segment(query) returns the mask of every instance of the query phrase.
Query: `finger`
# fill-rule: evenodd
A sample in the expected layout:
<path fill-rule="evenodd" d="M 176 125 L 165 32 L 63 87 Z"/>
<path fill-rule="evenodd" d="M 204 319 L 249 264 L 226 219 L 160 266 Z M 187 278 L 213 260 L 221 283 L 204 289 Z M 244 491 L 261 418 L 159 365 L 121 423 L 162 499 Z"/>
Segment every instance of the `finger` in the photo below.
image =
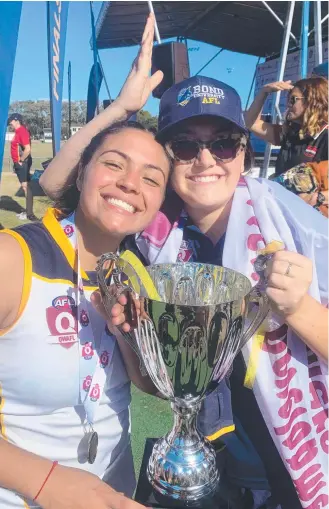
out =
<path fill-rule="evenodd" d="M 148 34 L 152 23 L 152 21 L 154 25 L 154 21 L 152 13 L 150 13 L 147 18 L 143 33 L 142 38 L 141 44 L 143 44 L 143 43 L 147 37 Z"/>
<path fill-rule="evenodd" d="M 118 299 L 118 303 L 122 305 L 123 306 L 125 306 L 128 302 L 127 296 L 125 294 L 121 294 Z"/>
<path fill-rule="evenodd" d="M 123 331 L 127 333 L 131 331 L 131 326 L 126 322 L 124 322 L 121 327 Z"/>
<path fill-rule="evenodd" d="M 111 317 L 114 318 L 115 318 L 123 314 L 124 310 L 124 306 L 120 303 L 117 303 L 112 307 L 111 312 Z"/>
<path fill-rule="evenodd" d="M 267 286 L 268 287 L 274 288 L 287 291 L 291 286 L 291 281 L 285 275 L 274 273 L 272 273 L 269 277 L 268 279 Z"/>
<path fill-rule="evenodd" d="M 284 299 L 285 295 L 285 291 L 277 288 L 270 287 L 266 289 L 266 293 L 271 302 L 275 303 L 275 304 L 279 309 L 283 307 Z"/>
<path fill-rule="evenodd" d="M 296 275 L 296 271 L 294 271 L 294 267 L 297 269 L 297 266 L 295 266 L 290 262 L 286 261 L 277 260 L 273 261 L 273 259 L 270 265 L 266 268 L 265 272 L 267 277 L 269 277 L 274 273 L 286 276 L 288 276 L 293 279 Z"/>
<path fill-rule="evenodd" d="M 162 81 L 164 77 L 164 73 L 162 71 L 158 70 L 150 77 L 150 86 L 152 92 Z"/>
<path fill-rule="evenodd" d="M 125 322 L 126 324 L 126 317 L 124 313 L 122 313 L 114 317 L 111 317 L 111 321 L 112 325 L 117 326 L 122 326 Z"/>
<path fill-rule="evenodd" d="M 299 266 L 297 267 L 305 268 L 308 264 L 312 262 L 302 255 L 298 253 L 283 250 L 275 253 L 272 259 L 272 264 L 276 261 L 284 261 Z"/>

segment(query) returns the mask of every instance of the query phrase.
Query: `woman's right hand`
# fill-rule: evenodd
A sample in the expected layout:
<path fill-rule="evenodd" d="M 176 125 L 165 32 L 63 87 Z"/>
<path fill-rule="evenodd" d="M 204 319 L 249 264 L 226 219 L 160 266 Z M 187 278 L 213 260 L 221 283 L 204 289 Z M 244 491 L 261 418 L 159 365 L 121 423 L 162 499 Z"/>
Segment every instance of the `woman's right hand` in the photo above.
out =
<path fill-rule="evenodd" d="M 133 63 L 131 70 L 124 84 L 118 97 L 115 102 L 121 106 L 128 114 L 132 114 L 142 109 L 154 89 L 159 85 L 163 78 L 163 71 L 157 71 L 150 77 L 152 62 L 152 53 L 154 37 L 155 17 L 151 12 L 146 23 L 139 52 Z"/>
<path fill-rule="evenodd" d="M 122 494 L 117 492 L 97 477 L 87 472 L 74 468 L 65 467 L 58 465 L 54 470 L 37 499 L 38 504 L 44 509 L 143 509 L 143 506 L 129 499 Z"/>
<path fill-rule="evenodd" d="M 289 91 L 293 89 L 294 87 L 291 80 L 287 80 L 289 81 L 279 81 L 271 83 L 266 84 L 262 89 L 263 92 L 267 94 L 280 91 Z"/>

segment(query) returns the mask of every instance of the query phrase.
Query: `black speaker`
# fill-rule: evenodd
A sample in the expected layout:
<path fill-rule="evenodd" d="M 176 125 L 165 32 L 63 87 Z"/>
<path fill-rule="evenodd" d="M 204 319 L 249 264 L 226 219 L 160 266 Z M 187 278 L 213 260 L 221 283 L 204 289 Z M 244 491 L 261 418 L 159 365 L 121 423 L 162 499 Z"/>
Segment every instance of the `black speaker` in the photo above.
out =
<path fill-rule="evenodd" d="M 105 109 L 114 101 L 111 99 L 107 99 L 103 100 L 103 108 Z"/>
<path fill-rule="evenodd" d="M 152 74 L 159 70 L 160 70 L 164 73 L 164 77 L 161 83 L 156 87 L 152 93 L 153 97 L 160 99 L 165 91 L 173 85 L 182 81 L 190 77 L 190 72 L 187 45 L 181 42 L 170 42 L 159 45 L 153 46 L 152 65 Z"/>

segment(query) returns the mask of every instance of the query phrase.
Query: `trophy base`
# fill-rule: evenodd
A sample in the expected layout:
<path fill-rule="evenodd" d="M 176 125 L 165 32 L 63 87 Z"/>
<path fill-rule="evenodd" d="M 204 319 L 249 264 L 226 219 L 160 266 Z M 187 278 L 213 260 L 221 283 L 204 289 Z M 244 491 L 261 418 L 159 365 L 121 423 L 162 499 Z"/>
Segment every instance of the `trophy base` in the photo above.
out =
<path fill-rule="evenodd" d="M 142 463 L 139 476 L 138 483 L 134 499 L 139 503 L 146 507 L 150 507 L 156 509 L 185 509 L 190 507 L 194 509 L 227 509 L 228 506 L 226 498 L 219 492 L 219 484 L 215 493 L 215 494 L 202 498 L 201 500 L 188 502 L 180 500 L 176 500 L 171 497 L 167 497 L 156 491 L 148 479 L 147 472 L 148 463 L 156 440 L 148 438 L 146 441 Z M 224 464 L 224 459 L 221 458 L 222 452 L 217 455 L 217 466 L 221 472 Z"/>
<path fill-rule="evenodd" d="M 219 475 L 216 464 L 216 455 L 214 450 L 210 443 L 201 438 L 198 442 L 189 443 L 189 436 L 184 440 L 184 436 L 176 437 L 172 442 L 168 440 L 168 435 L 156 441 L 148 464 L 147 473 L 148 479 L 154 489 L 163 495 L 170 498 L 190 505 L 193 503 L 210 496 L 214 493 L 217 487 L 219 479 Z"/>

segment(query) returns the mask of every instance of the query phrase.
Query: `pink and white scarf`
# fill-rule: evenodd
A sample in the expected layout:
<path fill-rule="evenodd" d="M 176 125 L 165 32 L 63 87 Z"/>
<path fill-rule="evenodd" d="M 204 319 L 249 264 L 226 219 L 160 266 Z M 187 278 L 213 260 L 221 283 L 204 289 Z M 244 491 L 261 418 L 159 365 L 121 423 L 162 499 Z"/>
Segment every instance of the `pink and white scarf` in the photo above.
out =
<path fill-rule="evenodd" d="M 272 332 L 266 333 L 253 386 L 254 394 L 272 438 L 292 479 L 303 508 L 317 509 L 329 507 L 327 479 L 328 461 L 328 394 L 327 365 L 312 352 L 307 347 L 293 331 L 283 324 Z M 281 241 L 289 251 L 299 252 L 313 261 L 314 273 L 309 294 L 324 305 L 328 304 L 327 274 L 328 266 L 327 259 L 328 247 L 327 220 L 298 198 L 273 182 L 245 177 L 241 179 L 235 193 L 226 234 L 223 256 L 223 265 L 246 275 L 254 286 L 259 278 L 252 267 L 258 250 L 274 240 Z M 181 206 L 176 218 L 170 220 L 163 212 L 159 212 L 155 220 L 136 240 L 139 250 L 151 264 L 189 260 L 188 247 L 183 240 L 183 230 L 186 216 Z M 252 338 L 242 350 L 247 365 L 251 355 Z M 173 209 L 178 205 L 173 202 Z"/>

